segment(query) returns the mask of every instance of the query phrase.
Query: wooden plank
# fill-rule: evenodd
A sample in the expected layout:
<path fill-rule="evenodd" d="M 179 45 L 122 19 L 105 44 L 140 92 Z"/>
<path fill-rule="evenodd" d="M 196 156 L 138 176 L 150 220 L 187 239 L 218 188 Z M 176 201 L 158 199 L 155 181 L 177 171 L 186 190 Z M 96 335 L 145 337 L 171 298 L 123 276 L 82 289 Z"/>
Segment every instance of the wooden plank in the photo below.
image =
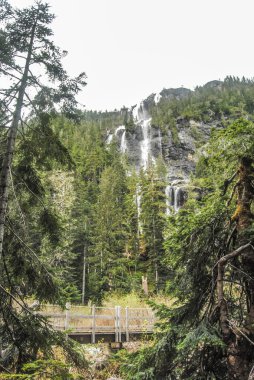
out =
<path fill-rule="evenodd" d="M 155 320 L 155 317 L 151 316 L 152 317 L 149 317 L 145 316 L 147 317 L 139 316 L 141 317 L 133 316 L 129 316 L 129 320 L 144 320 L 142 321 L 151 320 Z"/>
<path fill-rule="evenodd" d="M 72 310 L 69 303 L 66 307 L 65 313 L 58 309 L 55 314 L 52 309 L 40 312 L 38 313 L 48 318 L 51 326 L 57 330 L 71 330 L 74 334 L 75 332 L 82 334 L 90 334 L 93 344 L 96 340 L 96 334 L 114 334 L 116 342 L 121 342 L 123 339 L 130 340 L 130 335 L 139 333 L 152 333 L 156 319 L 151 309 L 145 308 L 134 308 L 126 307 L 121 314 L 121 306 L 116 306 L 115 308 L 95 307 L 95 305 L 90 308 L 90 314 L 89 310 L 82 307 L 74 306 Z M 89 323 L 84 322 L 91 319 L 91 322 L 90 326 L 81 326 Z M 98 318 L 98 324 L 95 322 Z"/>
<path fill-rule="evenodd" d="M 41 313 L 42 312 L 38 313 L 40 315 L 45 317 L 58 318 L 65 318 L 66 316 L 66 312 L 62 313 L 45 313 L 43 312 Z"/>

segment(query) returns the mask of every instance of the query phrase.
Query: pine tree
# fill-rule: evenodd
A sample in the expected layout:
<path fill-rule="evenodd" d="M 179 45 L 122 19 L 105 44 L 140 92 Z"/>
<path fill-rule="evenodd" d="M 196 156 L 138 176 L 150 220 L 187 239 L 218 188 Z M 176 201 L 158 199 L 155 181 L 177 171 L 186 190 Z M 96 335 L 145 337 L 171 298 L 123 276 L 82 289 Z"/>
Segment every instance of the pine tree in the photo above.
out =
<path fill-rule="evenodd" d="M 68 147 L 75 165 L 74 174 L 74 201 L 72 206 L 71 217 L 70 249 L 73 255 L 72 269 L 73 277 L 73 281 L 82 293 L 82 303 L 86 303 L 91 299 L 96 298 L 94 284 L 97 281 L 89 280 L 93 274 L 93 261 L 89 260 L 92 255 L 93 241 L 94 217 L 97 218 L 94 212 L 94 207 L 97 202 L 100 191 L 99 187 L 101 175 L 105 168 L 110 165 L 114 157 L 113 146 L 110 150 L 105 145 L 103 135 L 100 130 L 100 125 L 92 120 L 86 120 L 86 115 L 79 125 L 65 119 L 59 118 L 55 121 L 54 126 L 55 132 L 61 136 L 61 141 Z"/>
<path fill-rule="evenodd" d="M 128 270 L 132 278 L 132 290 L 136 291 L 138 289 L 139 291 L 142 275 L 142 262 L 140 254 L 141 253 L 140 242 L 140 227 L 141 229 L 140 220 L 140 197 L 139 190 L 140 190 L 138 174 L 134 171 L 127 177 L 126 181 L 127 189 L 124 202 L 125 209 L 126 215 L 125 227 L 126 233 L 126 255 L 128 258 L 127 264 L 128 266 Z"/>
<path fill-rule="evenodd" d="M 40 2 L 29 8 L 21 10 L 10 8 L 6 2 L 1 2 L 1 11 L 8 15 L 7 21 L 3 23 L 3 28 L 1 32 L 2 37 L 6 50 L 0 63 L 0 71 L 1 75 L 6 77 L 11 83 L 10 87 L 1 91 L 1 107 L 4 111 L 4 117 L 1 124 L 8 130 L 8 134 L 2 164 L 0 180 L 0 258 L 2 254 L 4 234 L 4 229 L 8 200 L 8 192 L 10 173 L 18 130 L 21 120 L 21 116 L 22 110 L 27 106 L 31 108 L 38 114 L 41 110 L 55 102 L 59 103 L 66 112 L 70 113 L 76 103 L 74 96 L 80 88 L 79 85 L 84 85 L 84 74 L 73 80 L 69 79 L 61 64 L 61 60 L 63 53 L 48 39 L 52 35 L 52 31 L 48 26 L 52 21 L 54 17 L 49 11 L 49 6 Z M 59 88 L 51 88 L 42 84 L 37 76 L 32 73 L 32 65 L 44 69 L 47 75 L 49 80 L 59 82 Z M 33 100 L 32 104 L 30 92 L 32 88 L 39 88 L 39 92 L 37 95 L 38 108 Z"/>
<path fill-rule="evenodd" d="M 94 208 L 94 216 L 93 245 L 92 249 L 93 255 L 90 259 L 91 265 L 93 269 L 96 280 L 92 280 L 94 284 L 100 285 L 97 291 L 97 297 L 102 297 L 104 292 L 110 290 L 128 290 L 128 284 L 125 264 L 126 260 L 126 245 L 125 216 L 124 201 L 126 190 L 125 172 L 119 160 L 117 160 L 103 171 L 99 187 L 100 191 L 97 202 Z"/>
<path fill-rule="evenodd" d="M 140 222 L 141 226 L 141 247 L 143 244 L 143 252 L 141 252 L 141 256 L 146 263 L 147 268 L 146 270 L 156 291 L 158 291 L 161 284 L 163 288 L 164 281 L 163 280 L 164 274 L 162 261 L 164 255 L 163 242 L 164 240 L 163 233 L 165 222 L 165 204 L 164 181 L 157 174 L 155 168 L 151 168 L 145 173 L 141 174 L 140 190 L 141 200 Z"/>
<path fill-rule="evenodd" d="M 35 360 L 39 350 L 45 355 L 49 355 L 53 344 L 61 344 L 68 349 L 74 345 L 70 342 L 66 342 L 61 335 L 52 331 L 43 317 L 34 314 L 27 303 L 27 297 L 34 296 L 41 301 L 59 300 L 59 280 L 58 271 L 52 263 L 48 250 L 55 248 L 61 238 L 60 224 L 56 214 L 45 194 L 45 183 L 40 172 L 41 168 L 49 170 L 54 162 L 60 162 L 68 167 L 71 161 L 67 151 L 61 144 L 51 127 L 51 117 L 44 110 L 53 111 L 52 105 L 57 102 L 69 116 L 76 106 L 75 95 L 84 81 L 84 74 L 73 80 L 69 79 L 61 64 L 62 53 L 48 38 L 53 34 L 49 26 L 54 17 L 49 12 L 49 6 L 40 2 L 29 8 L 21 10 L 11 8 L 6 1 L 0 1 L 2 27 L 0 37 L 4 47 L 0 56 L 0 74 L 5 77 L 9 84 L 6 89 L 2 89 L 0 94 L 1 120 L 1 148 L 0 203 L 0 291 L 1 295 L 0 300 L 0 360 L 1 368 L 19 369 L 25 361 Z M 58 83 L 59 87 L 50 87 L 42 84 L 32 71 L 35 66 L 44 68 L 50 82 Z M 21 114 L 32 111 L 30 120 L 23 120 Z M 32 98 L 37 93 L 41 96 Z"/>

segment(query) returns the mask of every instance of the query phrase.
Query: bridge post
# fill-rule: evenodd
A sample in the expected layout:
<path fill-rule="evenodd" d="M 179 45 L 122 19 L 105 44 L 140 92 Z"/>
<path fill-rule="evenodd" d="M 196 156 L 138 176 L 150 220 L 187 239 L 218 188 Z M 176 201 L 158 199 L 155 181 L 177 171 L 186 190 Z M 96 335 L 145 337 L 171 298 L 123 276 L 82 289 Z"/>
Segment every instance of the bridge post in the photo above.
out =
<path fill-rule="evenodd" d="M 125 311 L 125 322 L 126 338 L 126 342 L 129 342 L 129 310 L 128 306 L 126 306 Z"/>
<path fill-rule="evenodd" d="M 118 342 L 118 306 L 115 306 L 115 342 Z"/>
<path fill-rule="evenodd" d="M 121 306 L 118 306 L 118 336 L 119 334 L 118 338 L 120 343 L 122 342 L 121 329 Z"/>
<path fill-rule="evenodd" d="M 65 320 L 64 329 L 67 330 L 69 325 L 69 323 L 70 311 L 71 305 L 68 301 L 65 306 L 66 310 L 65 315 Z"/>
<path fill-rule="evenodd" d="M 95 342 L 95 337 L 96 321 L 96 317 L 95 312 L 96 314 L 96 309 L 95 305 L 92 305 L 92 330 L 91 343 L 94 344 Z"/>

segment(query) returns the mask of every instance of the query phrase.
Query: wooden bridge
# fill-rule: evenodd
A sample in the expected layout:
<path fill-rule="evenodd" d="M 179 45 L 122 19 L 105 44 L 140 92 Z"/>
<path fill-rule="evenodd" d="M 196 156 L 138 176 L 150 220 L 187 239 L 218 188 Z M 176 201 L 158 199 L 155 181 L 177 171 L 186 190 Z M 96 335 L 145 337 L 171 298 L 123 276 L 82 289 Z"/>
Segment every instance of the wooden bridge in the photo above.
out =
<path fill-rule="evenodd" d="M 47 305 L 39 314 L 46 316 L 54 329 L 67 332 L 68 336 L 82 343 L 113 342 L 121 343 L 139 339 L 141 337 L 147 337 L 153 333 L 156 319 L 152 308 L 134 308 L 117 306 L 113 307 L 79 306 L 72 306 L 67 304 L 65 310 L 60 309 L 59 306 L 51 305 Z"/>

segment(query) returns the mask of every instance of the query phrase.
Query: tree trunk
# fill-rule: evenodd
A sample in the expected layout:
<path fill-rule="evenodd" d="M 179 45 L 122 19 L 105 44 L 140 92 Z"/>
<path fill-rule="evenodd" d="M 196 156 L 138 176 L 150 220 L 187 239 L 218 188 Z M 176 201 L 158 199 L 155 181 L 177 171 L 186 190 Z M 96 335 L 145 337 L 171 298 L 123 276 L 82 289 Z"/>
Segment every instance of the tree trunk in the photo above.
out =
<path fill-rule="evenodd" d="M 30 41 L 24 70 L 21 81 L 16 105 L 11 125 L 8 134 L 7 144 L 5 156 L 3 160 L 1 173 L 0 178 L 0 261 L 2 258 L 3 247 L 5 224 L 6 216 L 7 212 L 9 187 L 10 173 L 12 164 L 15 145 L 19 122 L 20 121 L 23 104 L 27 82 L 33 47 L 36 27 L 37 25 L 37 19 L 32 27 Z"/>
<path fill-rule="evenodd" d="M 83 268 L 82 285 L 82 304 L 86 303 L 85 302 L 86 283 L 86 250 L 87 252 L 86 244 L 84 245 L 83 260 Z"/>
<path fill-rule="evenodd" d="M 254 253 L 253 248 L 250 244 L 249 247 L 242 252 L 241 257 L 241 269 L 246 275 L 245 281 L 247 305 L 247 315 L 244 322 L 244 326 L 238 329 L 231 326 L 231 336 L 226 342 L 228 347 L 227 352 L 228 373 L 230 379 L 246 380 L 250 379 L 248 378 L 254 363 L 254 348 L 248 339 L 253 340 L 254 324 Z M 252 183 L 253 179 L 253 160 L 244 157 L 240 162 L 237 201 L 237 208 L 233 218 L 236 222 L 238 237 L 238 244 L 243 245 L 248 244 L 249 240 L 246 236 L 246 231 L 251 225 L 253 218 L 251 211 L 251 206 L 254 196 Z"/>
<path fill-rule="evenodd" d="M 239 216 L 237 226 L 240 237 L 240 243 L 245 242 L 246 244 L 247 240 L 243 233 L 251 226 L 253 219 L 253 215 L 251 211 L 251 205 L 254 198 L 254 189 L 252 183 L 254 178 L 253 165 L 254 164 L 253 160 L 247 159 L 243 159 L 241 163 L 240 170 L 240 184 L 238 200 Z M 246 321 L 246 328 L 248 328 L 249 332 L 253 334 L 254 332 L 254 263 L 254 252 L 251 246 L 247 251 L 245 251 L 242 257 L 242 268 L 246 275 L 247 302 L 248 314 Z"/>

